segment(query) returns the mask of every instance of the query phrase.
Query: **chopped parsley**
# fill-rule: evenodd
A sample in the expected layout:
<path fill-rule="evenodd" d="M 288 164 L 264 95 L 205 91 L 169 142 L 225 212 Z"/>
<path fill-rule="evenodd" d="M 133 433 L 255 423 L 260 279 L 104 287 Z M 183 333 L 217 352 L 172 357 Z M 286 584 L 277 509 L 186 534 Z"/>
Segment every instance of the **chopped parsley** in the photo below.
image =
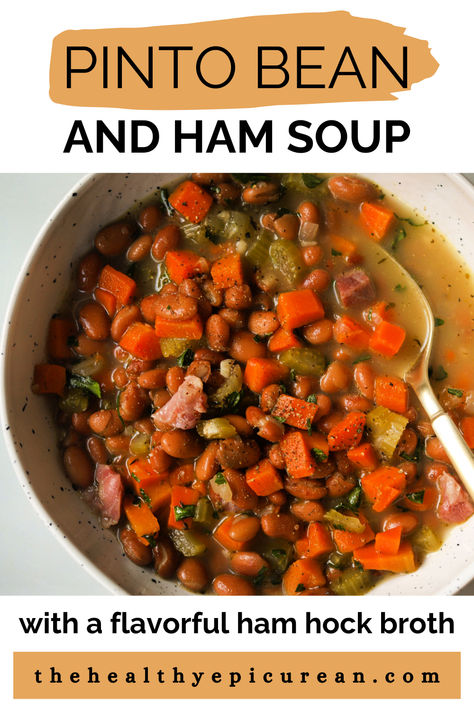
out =
<path fill-rule="evenodd" d="M 271 553 L 273 557 L 277 558 L 275 559 L 280 559 L 286 556 L 286 551 L 283 549 L 272 549 Z"/>
<path fill-rule="evenodd" d="M 169 194 L 167 189 L 165 188 L 161 188 L 160 191 L 160 198 L 165 210 L 166 214 L 169 216 L 173 215 L 174 211 L 174 210 L 169 202 L 168 196 Z"/>
<path fill-rule="evenodd" d="M 438 317 L 435 317 L 434 323 L 435 321 L 435 327 L 441 326 L 444 325 L 445 321 L 442 319 Z"/>
<path fill-rule="evenodd" d="M 401 284 L 397 284 L 396 286 L 395 284 L 394 290 L 398 292 L 402 292 L 406 290 L 406 286 L 405 286 Z"/>
<path fill-rule="evenodd" d="M 310 394 L 306 399 L 307 402 L 312 403 L 317 403 L 317 395 L 315 394 Z"/>
<path fill-rule="evenodd" d="M 222 485 L 227 483 L 227 481 L 225 477 L 224 476 L 222 471 L 218 472 L 217 472 L 214 478 L 214 480 L 217 485 Z"/>
<path fill-rule="evenodd" d="M 395 234 L 394 238 L 391 245 L 391 250 L 395 251 L 399 243 L 406 238 L 407 234 L 405 229 L 402 227 L 400 227 Z"/>
<path fill-rule="evenodd" d="M 286 417 L 282 416 L 273 415 L 274 419 L 281 423 L 285 423 L 286 421 Z"/>
<path fill-rule="evenodd" d="M 196 507 L 195 505 L 184 505 L 182 504 L 174 506 L 175 518 L 177 522 L 183 520 L 187 518 L 191 518 L 194 516 Z"/>
<path fill-rule="evenodd" d="M 302 592 L 306 590 L 305 584 L 299 583 L 296 587 L 295 591 L 298 592 Z"/>
<path fill-rule="evenodd" d="M 324 462 L 328 459 L 328 455 L 322 450 L 316 447 L 311 450 L 313 454 L 313 455 L 317 462 Z"/>
<path fill-rule="evenodd" d="M 232 411 L 236 409 L 240 402 L 242 395 L 242 391 L 234 391 L 228 395 L 225 399 L 225 407 Z"/>
<path fill-rule="evenodd" d="M 78 338 L 74 335 L 70 335 L 72 336 L 68 336 L 67 341 L 67 346 L 70 347 L 77 347 L 79 344 Z"/>
<path fill-rule="evenodd" d="M 248 184 L 253 184 L 257 183 L 261 181 L 267 181 L 269 177 L 267 174 L 255 174 L 249 173 L 251 174 L 241 173 L 236 173 L 231 176 L 238 182 L 245 185 Z"/>
<path fill-rule="evenodd" d="M 151 508 L 152 501 L 148 494 L 147 494 L 143 488 L 140 488 L 140 495 L 143 501 Z"/>
<path fill-rule="evenodd" d="M 434 380 L 438 381 L 442 381 L 448 377 L 448 373 L 442 365 L 439 365 L 434 372 L 433 375 Z"/>
<path fill-rule="evenodd" d="M 308 417 L 306 420 L 306 426 L 307 430 L 310 435 L 312 434 L 312 422 L 311 418 Z"/>
<path fill-rule="evenodd" d="M 177 359 L 177 364 L 181 367 L 186 367 L 190 365 L 194 358 L 194 351 L 190 348 L 188 348 L 179 355 Z"/>
<path fill-rule="evenodd" d="M 259 343 L 264 342 L 268 336 L 269 335 L 261 335 L 255 334 L 253 337 L 255 342 Z"/>
<path fill-rule="evenodd" d="M 368 354 L 366 354 L 358 357 L 353 361 L 353 365 L 355 365 L 361 362 L 363 362 L 371 360 L 372 356 Z"/>
<path fill-rule="evenodd" d="M 158 534 L 154 533 L 156 534 L 145 534 L 144 533 L 143 538 L 148 541 L 149 545 L 152 547 L 156 546 L 158 541 L 158 537 L 157 539 Z"/>
<path fill-rule="evenodd" d="M 321 177 L 315 174 L 306 173 L 301 174 L 304 185 L 308 188 L 312 189 L 318 186 L 324 182 L 324 178 Z"/>
<path fill-rule="evenodd" d="M 290 371 L 290 377 L 292 381 L 296 381 L 296 373 L 295 369 L 291 368 Z"/>
<path fill-rule="evenodd" d="M 419 223 L 414 222 L 412 218 L 402 217 L 396 214 L 395 215 L 395 216 L 397 220 L 406 222 L 410 225 L 414 227 L 418 227 L 422 226 L 426 224 L 426 221 Z"/>
<path fill-rule="evenodd" d="M 261 586 L 264 581 L 266 576 L 267 568 L 266 566 L 262 566 L 262 567 L 257 574 L 253 579 L 253 584 L 256 586 Z"/>
<path fill-rule="evenodd" d="M 73 373 L 71 373 L 68 379 L 68 383 L 69 387 L 88 391 L 97 397 L 100 398 L 102 394 L 100 384 L 89 376 L 85 376 Z"/>
<path fill-rule="evenodd" d="M 453 396 L 461 398 L 461 396 L 462 398 L 464 393 L 463 390 L 452 388 L 448 388 L 447 390 L 449 394 L 453 395 Z"/>
<path fill-rule="evenodd" d="M 347 505 L 350 509 L 355 510 L 359 507 L 361 495 L 361 486 L 357 485 L 347 494 L 346 499 Z"/>
<path fill-rule="evenodd" d="M 406 496 L 407 499 L 414 503 L 418 504 L 422 504 L 424 500 L 425 490 L 419 490 L 419 491 L 408 493 Z"/>
<path fill-rule="evenodd" d="M 333 248 L 331 250 L 331 254 L 334 256 L 342 256 L 342 252 L 339 251 Z"/>

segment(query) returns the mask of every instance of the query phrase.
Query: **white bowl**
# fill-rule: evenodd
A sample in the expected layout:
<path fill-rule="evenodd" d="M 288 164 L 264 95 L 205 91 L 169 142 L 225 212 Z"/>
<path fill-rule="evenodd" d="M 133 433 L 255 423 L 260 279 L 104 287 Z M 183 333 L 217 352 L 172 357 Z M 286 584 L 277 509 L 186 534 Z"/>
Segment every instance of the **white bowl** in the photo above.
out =
<path fill-rule="evenodd" d="M 47 399 L 32 395 L 30 388 L 33 366 L 45 358 L 45 340 L 49 319 L 63 299 L 78 259 L 89 249 L 97 229 L 117 218 L 134 202 L 177 176 L 169 174 L 95 174 L 82 180 L 63 200 L 37 236 L 21 270 L 10 303 L 3 335 L 2 360 L 3 396 L 1 405 L 8 450 L 21 485 L 41 517 L 76 559 L 94 576 L 113 592 L 119 594 L 185 594 L 182 588 L 171 582 L 159 580 L 152 571 L 135 566 L 122 555 L 114 533 L 102 530 L 95 516 L 72 489 L 65 477 L 57 445 L 55 427 Z M 446 234 L 469 264 L 474 268 L 474 188 L 458 174 L 368 174 L 370 178 L 430 219 Z M 474 517 L 452 531 L 440 551 L 429 556 L 417 572 L 410 575 L 389 577 L 370 594 L 391 595 L 426 594 L 453 594 L 474 577 Z"/>

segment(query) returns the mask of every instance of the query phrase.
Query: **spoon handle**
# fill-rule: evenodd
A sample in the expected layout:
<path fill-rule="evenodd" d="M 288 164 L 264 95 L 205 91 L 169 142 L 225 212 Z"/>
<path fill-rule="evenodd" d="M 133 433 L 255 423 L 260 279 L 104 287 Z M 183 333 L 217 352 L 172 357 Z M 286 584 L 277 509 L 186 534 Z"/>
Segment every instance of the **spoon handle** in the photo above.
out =
<path fill-rule="evenodd" d="M 425 381 L 422 385 L 414 388 L 417 395 L 430 420 L 434 430 L 449 457 L 451 462 L 473 501 L 474 501 L 474 457 L 458 429 L 450 417 L 442 408 L 434 394 L 430 385 Z"/>

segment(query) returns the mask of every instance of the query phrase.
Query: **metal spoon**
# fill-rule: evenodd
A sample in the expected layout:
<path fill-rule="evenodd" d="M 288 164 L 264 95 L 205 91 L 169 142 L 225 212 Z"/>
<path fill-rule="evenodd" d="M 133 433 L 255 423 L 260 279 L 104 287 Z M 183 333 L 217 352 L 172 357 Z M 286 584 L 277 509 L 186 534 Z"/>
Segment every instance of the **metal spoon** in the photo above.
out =
<path fill-rule="evenodd" d="M 374 281 L 401 293 L 402 298 L 397 306 L 406 317 L 407 338 L 404 345 L 398 355 L 390 361 L 390 371 L 403 379 L 412 387 L 428 417 L 435 433 L 441 442 L 466 489 L 474 501 L 474 457 L 458 429 L 450 417 L 442 408 L 433 391 L 429 380 L 428 369 L 433 341 L 435 325 L 434 317 L 429 303 L 422 290 L 413 277 L 394 258 L 387 250 L 371 240 L 359 241 L 358 248 L 364 257 L 370 272 L 375 276 Z"/>

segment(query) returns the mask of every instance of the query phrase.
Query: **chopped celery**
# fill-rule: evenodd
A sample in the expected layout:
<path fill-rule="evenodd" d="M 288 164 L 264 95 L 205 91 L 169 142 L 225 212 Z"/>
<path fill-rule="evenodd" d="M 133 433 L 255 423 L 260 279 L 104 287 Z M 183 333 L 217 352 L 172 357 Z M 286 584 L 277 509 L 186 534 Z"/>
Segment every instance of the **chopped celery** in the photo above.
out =
<path fill-rule="evenodd" d="M 170 279 L 164 262 L 160 262 L 157 266 L 156 276 L 155 281 L 155 291 L 159 293 L 164 285 L 170 282 Z"/>
<path fill-rule="evenodd" d="M 367 593 L 374 585 L 374 581 L 372 573 L 358 568 L 348 568 L 342 572 L 340 577 L 330 583 L 331 590 L 337 595 L 362 595 Z"/>
<path fill-rule="evenodd" d="M 224 406 L 229 397 L 236 393 L 240 393 L 242 387 L 243 379 L 241 367 L 233 359 L 224 359 L 220 365 L 220 373 L 225 379 L 224 383 L 218 388 L 216 392 L 211 395 L 211 399 L 213 403 L 220 406 Z"/>
<path fill-rule="evenodd" d="M 223 222 L 222 235 L 226 241 L 232 241 L 236 242 L 242 239 L 248 239 L 252 237 L 255 231 L 252 225 L 250 216 L 244 212 L 232 210 L 223 210 L 218 215 L 219 220 Z"/>
<path fill-rule="evenodd" d="M 206 439 L 224 439 L 236 436 L 237 432 L 234 426 L 224 417 L 218 417 L 208 420 L 202 420 L 197 423 L 196 428 L 198 435 Z"/>
<path fill-rule="evenodd" d="M 191 530 L 169 529 L 169 535 L 176 549 L 186 557 L 194 557 L 200 555 L 205 552 L 206 546 L 201 537 L 195 532 Z"/>
<path fill-rule="evenodd" d="M 66 413 L 71 414 L 83 412 L 87 410 L 89 400 L 87 395 L 83 390 L 77 389 L 70 389 L 65 396 L 60 399 L 59 404 L 59 408 Z"/>
<path fill-rule="evenodd" d="M 206 497 L 202 497 L 197 502 L 193 519 L 197 523 L 201 525 L 206 531 L 212 531 L 216 524 L 216 520 L 214 516 L 214 510 L 211 501 Z"/>
<path fill-rule="evenodd" d="M 174 338 L 160 338 L 160 345 L 162 352 L 163 358 L 174 357 L 178 357 L 190 347 L 191 343 L 190 339 Z"/>
<path fill-rule="evenodd" d="M 280 574 L 283 574 L 290 564 L 292 557 L 292 545 L 287 540 L 276 538 L 266 538 L 259 551 L 264 559 L 269 563 L 273 570 Z"/>
<path fill-rule="evenodd" d="M 382 455 L 385 459 L 390 460 L 394 453 L 398 443 L 408 423 L 408 419 L 403 416 L 384 407 L 379 406 L 371 410 L 367 415 L 367 429 L 373 445 Z"/>
<path fill-rule="evenodd" d="M 323 374 L 326 365 L 324 356 L 313 348 L 293 348 L 282 352 L 279 356 L 279 361 L 298 374 L 319 377 Z"/>
<path fill-rule="evenodd" d="M 209 483 L 212 490 L 219 498 L 222 502 L 224 504 L 230 503 L 232 501 L 233 495 L 232 489 L 224 476 L 222 472 L 218 472 L 214 477 L 212 477 Z"/>
<path fill-rule="evenodd" d="M 206 236 L 206 229 L 203 223 L 196 224 L 189 222 L 187 222 L 180 225 L 180 227 L 183 233 L 185 238 L 192 241 L 195 245 L 202 246 L 208 243 Z"/>
<path fill-rule="evenodd" d="M 335 568 L 339 569 L 343 569 L 348 567 L 351 562 L 352 558 L 352 553 L 341 553 L 337 551 L 333 551 L 330 555 L 328 559 L 328 564 Z"/>
<path fill-rule="evenodd" d="M 366 526 L 356 517 L 343 514 L 335 509 L 332 509 L 324 514 L 324 520 L 331 524 L 334 528 L 355 533 L 362 533 Z"/>
<path fill-rule="evenodd" d="M 432 528 L 426 525 L 422 525 L 420 529 L 416 530 L 412 535 L 410 539 L 413 546 L 416 550 L 425 553 L 429 553 L 437 550 L 442 546 L 442 542 L 435 533 Z"/>
<path fill-rule="evenodd" d="M 269 249 L 273 239 L 273 235 L 269 230 L 258 231 L 256 236 L 246 253 L 245 257 L 252 267 L 257 268 L 257 267 L 262 268 L 269 258 Z"/>
<path fill-rule="evenodd" d="M 136 432 L 132 438 L 130 442 L 130 451 L 133 455 L 140 456 L 144 456 L 148 454 L 150 450 L 150 435 L 145 433 L 140 432 Z"/>
<path fill-rule="evenodd" d="M 77 363 L 71 367 L 71 373 L 75 375 L 86 377 L 90 377 L 99 373 L 105 366 L 105 359 L 103 355 L 97 353 Z"/>
<path fill-rule="evenodd" d="M 287 189 L 314 195 L 316 192 L 323 194 L 327 193 L 327 183 L 324 177 L 320 175 L 311 173 L 290 173 L 288 174 L 284 174 L 281 181 L 283 186 Z"/>
<path fill-rule="evenodd" d="M 280 290 L 295 288 L 302 274 L 303 266 L 300 249 L 294 242 L 283 239 L 279 239 L 271 243 L 269 250 L 270 262 L 267 267 L 276 275 L 277 285 Z M 265 268 L 263 271 L 265 277 Z"/>

